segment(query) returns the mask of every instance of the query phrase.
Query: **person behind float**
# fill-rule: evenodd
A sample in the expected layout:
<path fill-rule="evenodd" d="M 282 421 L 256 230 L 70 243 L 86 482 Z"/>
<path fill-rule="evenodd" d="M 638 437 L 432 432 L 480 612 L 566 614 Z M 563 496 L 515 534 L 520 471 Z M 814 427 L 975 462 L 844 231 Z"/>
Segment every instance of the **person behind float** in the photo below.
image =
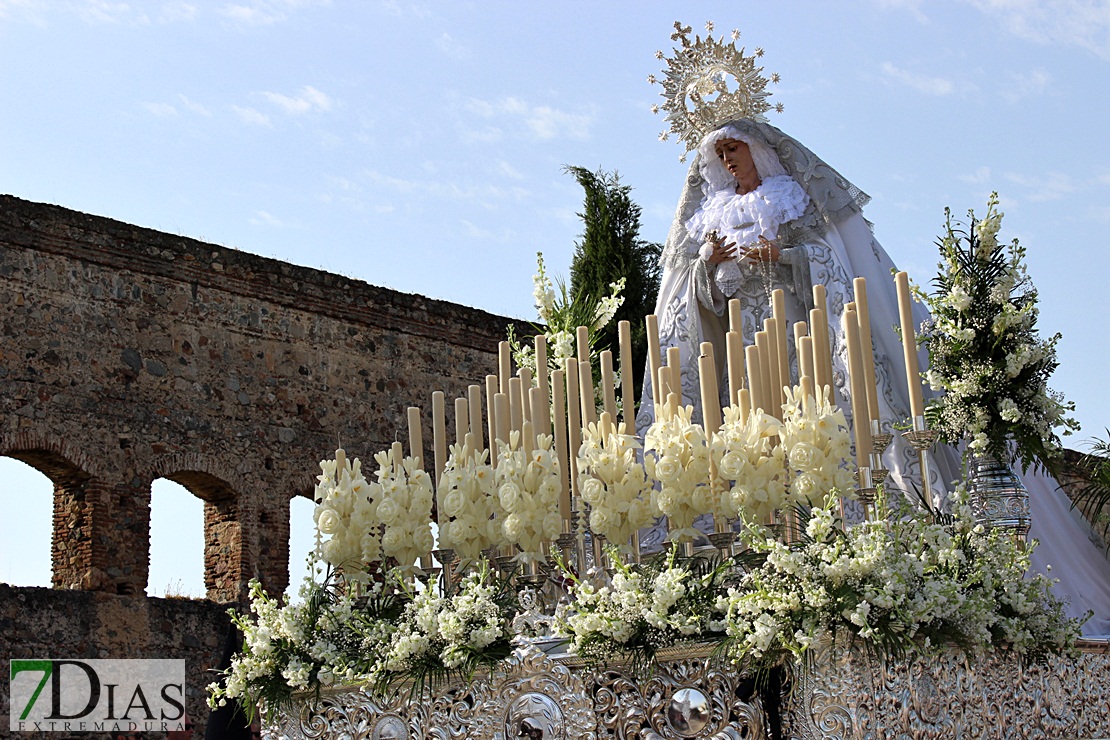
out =
<path fill-rule="evenodd" d="M 880 421 L 885 432 L 894 432 L 894 440 L 883 459 L 890 472 L 885 486 L 915 499 L 922 485 L 917 454 L 893 427 L 911 418 L 902 343 L 892 327 L 900 323 L 893 262 L 876 239 L 861 210 L 870 198 L 806 147 L 766 121 L 766 79 L 740 49 L 711 40 L 689 39 L 689 29 L 676 25 L 680 64 L 671 63 L 663 85 L 671 131 L 679 135 L 694 154 L 662 255 L 663 273 L 656 308 L 662 359 L 670 348 L 680 349 L 681 404 L 695 407 L 695 420 L 701 420 L 698 363 L 702 342 L 712 342 L 719 378 L 723 378 L 729 299 L 740 301 L 743 343 L 750 344 L 771 313 L 771 292 L 784 290 L 786 322 L 806 321 L 813 306 L 813 286 L 822 286 L 826 295 L 828 333 L 833 371 L 832 397 L 852 424 L 846 341 L 840 326 L 846 304 L 854 300 L 853 278 L 866 278 Z M 1033 568 L 1058 578 L 1057 595 L 1069 599 L 1071 616 L 1095 613 L 1083 630 L 1089 635 L 1110 635 L 1110 563 L 1092 540 L 1090 525 L 1076 513 L 1054 479 L 1032 471 L 1022 478 L 1029 491 L 1033 537 L 1042 542 L 1033 555 Z M 938 444 L 932 455 L 930 493 L 939 500 L 962 475 L 960 452 Z M 651 371 L 647 372 L 636 424 L 641 436 L 655 420 Z M 919 326 L 929 318 L 924 305 L 914 303 L 914 325 Z M 646 547 L 657 546 L 662 535 L 659 526 L 642 538 Z M 728 90 L 722 70 L 731 72 L 740 89 Z M 700 43 L 710 49 L 701 66 L 697 62 Z M 706 99 L 707 90 L 720 93 L 714 102 Z M 927 366 L 922 352 L 918 365 Z"/>

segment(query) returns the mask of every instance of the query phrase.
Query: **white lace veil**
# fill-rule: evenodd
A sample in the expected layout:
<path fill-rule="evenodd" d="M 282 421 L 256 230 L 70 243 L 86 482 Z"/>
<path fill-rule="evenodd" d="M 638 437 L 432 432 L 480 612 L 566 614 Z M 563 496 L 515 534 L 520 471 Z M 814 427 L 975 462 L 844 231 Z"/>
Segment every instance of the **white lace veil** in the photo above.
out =
<path fill-rule="evenodd" d="M 698 148 L 699 173 L 704 180 L 703 195 L 708 195 L 716 191 L 735 187 L 736 179 L 723 165 L 716 153 L 716 145 L 720 140 L 731 139 L 742 141 L 747 144 L 757 171 L 761 179 L 787 174 L 775 153 L 766 143 L 733 125 L 728 124 L 711 132 L 704 137 Z"/>

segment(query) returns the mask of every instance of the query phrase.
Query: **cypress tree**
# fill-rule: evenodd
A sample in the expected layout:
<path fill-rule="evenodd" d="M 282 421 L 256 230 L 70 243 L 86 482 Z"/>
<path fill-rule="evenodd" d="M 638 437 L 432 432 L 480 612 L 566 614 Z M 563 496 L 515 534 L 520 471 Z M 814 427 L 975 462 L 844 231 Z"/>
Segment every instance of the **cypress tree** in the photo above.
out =
<path fill-rule="evenodd" d="M 623 277 L 626 281 L 623 293 L 625 300 L 612 321 L 599 332 L 598 343 L 599 347 L 612 349 L 616 361 L 619 357 L 618 321 L 629 320 L 631 325 L 635 395 L 639 399 L 647 350 L 644 317 L 654 311 L 661 278 L 661 245 L 640 238 L 640 217 L 643 209 L 630 198 L 631 186 L 621 184 L 617 172 L 607 173 L 600 169 L 595 173 L 581 167 L 567 166 L 564 170 L 573 175 L 585 192 L 583 211 L 578 214 L 584 223 L 584 231 L 577 243 L 570 271 L 570 297 L 589 296 L 602 297 L 610 292 L 610 284 Z"/>

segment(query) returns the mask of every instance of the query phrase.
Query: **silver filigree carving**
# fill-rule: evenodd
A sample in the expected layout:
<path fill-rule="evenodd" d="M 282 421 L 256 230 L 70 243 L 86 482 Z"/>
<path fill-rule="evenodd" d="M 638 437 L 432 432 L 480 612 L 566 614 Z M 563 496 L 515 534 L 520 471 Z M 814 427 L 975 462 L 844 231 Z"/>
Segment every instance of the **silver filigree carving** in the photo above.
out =
<path fill-rule="evenodd" d="M 318 701 L 305 695 L 294 710 L 266 715 L 265 736 L 300 740 L 341 737 L 362 740 L 508 740 L 512 738 L 646 740 L 738 740 L 764 737 L 765 715 L 742 669 L 710 660 L 707 645 L 689 645 L 661 651 L 657 667 L 640 674 L 623 664 L 591 669 L 571 655 L 546 655 L 534 644 L 521 644 L 494 674 L 479 674 L 471 683 L 431 686 L 426 695 L 412 697 L 404 687 L 383 698 L 363 686 L 325 690 Z M 969 661 L 958 650 L 892 664 L 844 644 L 816 646 L 807 670 L 794 675 L 795 690 L 783 697 L 783 737 L 792 740 L 860 740 L 891 737 L 921 740 L 1086 737 L 1110 737 L 1110 642 L 1082 640 L 1080 656 L 1024 665 L 1018 656 L 996 650 Z"/>
<path fill-rule="evenodd" d="M 821 646 L 810 664 L 810 669 L 797 677 L 799 686 L 791 702 L 785 707 L 783 737 L 793 740 L 859 740 L 882 737 L 904 737 L 919 740 L 947 740 L 958 736 L 988 739 L 1017 738 L 1104 737 L 1110 735 L 1110 707 L 1104 698 L 1110 686 L 1110 658 L 1104 643 L 1086 642 L 1086 648 L 1077 659 L 1058 657 L 1023 667 L 1019 656 L 998 650 L 969 660 L 958 650 L 889 665 L 854 648 Z"/>

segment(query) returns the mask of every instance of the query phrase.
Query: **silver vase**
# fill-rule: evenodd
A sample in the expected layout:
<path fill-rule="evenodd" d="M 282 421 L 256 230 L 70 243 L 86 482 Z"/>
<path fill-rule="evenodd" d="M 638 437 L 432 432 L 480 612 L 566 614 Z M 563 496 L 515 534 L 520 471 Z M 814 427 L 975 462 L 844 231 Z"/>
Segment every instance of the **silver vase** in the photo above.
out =
<path fill-rule="evenodd" d="M 1030 527 L 1030 508 L 1028 491 L 1009 465 L 992 456 L 984 455 L 973 455 L 969 461 L 968 480 L 967 486 L 976 523 L 986 526 L 1005 530 L 1016 537 L 1025 539 Z"/>

